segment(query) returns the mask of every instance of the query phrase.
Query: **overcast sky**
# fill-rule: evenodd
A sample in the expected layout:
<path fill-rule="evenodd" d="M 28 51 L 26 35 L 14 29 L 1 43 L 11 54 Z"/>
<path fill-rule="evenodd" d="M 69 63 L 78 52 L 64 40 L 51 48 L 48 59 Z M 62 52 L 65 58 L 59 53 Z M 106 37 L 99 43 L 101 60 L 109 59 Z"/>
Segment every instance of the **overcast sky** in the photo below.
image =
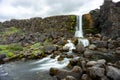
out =
<path fill-rule="evenodd" d="M 13 19 L 22 19 L 34 17 L 44 17 L 57 15 L 61 15 L 74 14 L 78 15 L 82 13 L 83 15 L 83 13 L 87 13 L 91 10 L 98 8 L 99 8 L 100 4 L 101 6 L 103 2 L 103 0 L 0 0 L 0 21 L 3 21 Z M 120 0 L 114 0 L 112 1 L 116 2 L 120 1 Z"/>

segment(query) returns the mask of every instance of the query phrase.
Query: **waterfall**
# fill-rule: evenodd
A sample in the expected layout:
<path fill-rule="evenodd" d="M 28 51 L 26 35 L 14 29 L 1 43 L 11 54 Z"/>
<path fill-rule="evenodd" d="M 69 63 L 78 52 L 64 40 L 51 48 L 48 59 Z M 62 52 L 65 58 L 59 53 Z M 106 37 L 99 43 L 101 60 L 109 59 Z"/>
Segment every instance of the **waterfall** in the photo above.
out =
<path fill-rule="evenodd" d="M 42 70 L 42 71 L 47 70 L 48 70 L 52 67 L 60 68 L 64 68 L 69 62 L 69 59 L 66 58 L 62 61 L 57 61 L 57 60 L 59 56 L 55 57 L 55 59 L 51 59 L 50 56 L 52 55 L 49 56 L 38 61 L 31 64 L 39 64 L 39 68 L 32 69 L 31 71 Z M 81 42 L 84 46 L 85 47 L 89 45 L 89 41 L 85 38 L 83 37 L 82 24 L 82 15 L 78 16 L 77 17 L 77 24 L 76 28 L 75 37 L 79 38 L 78 39 L 78 44 L 81 44 Z M 74 44 L 73 44 L 71 40 L 67 40 L 68 43 L 63 46 L 63 48 L 68 48 L 69 50 L 68 54 L 72 53 L 72 50 L 77 48 L 75 46 Z"/>
<path fill-rule="evenodd" d="M 77 23 L 76 28 L 75 37 L 79 37 L 83 38 L 83 34 L 82 27 L 82 16 L 80 15 L 81 16 L 77 16 Z"/>
<path fill-rule="evenodd" d="M 83 37 L 82 24 L 82 15 L 78 15 L 80 16 L 77 16 L 77 23 L 76 28 L 75 37 L 78 37 L 78 44 L 81 44 L 81 42 L 84 46 L 85 47 L 89 45 L 89 43 L 88 39 L 87 39 Z"/>
<path fill-rule="evenodd" d="M 79 17 L 78 15 L 76 19 L 77 23 L 76 28 L 75 37 L 79 38 L 78 39 L 78 44 L 83 44 L 84 46 L 85 47 L 89 45 L 89 43 L 88 39 L 84 38 L 83 36 L 82 23 L 82 15 L 79 15 Z M 69 48 L 69 52 L 67 53 L 72 53 L 72 50 L 75 49 L 76 49 L 74 44 L 73 44 L 71 40 L 70 41 L 69 39 L 67 44 L 64 44 L 66 45 L 62 47 L 64 48 L 66 48 L 64 47 Z"/>

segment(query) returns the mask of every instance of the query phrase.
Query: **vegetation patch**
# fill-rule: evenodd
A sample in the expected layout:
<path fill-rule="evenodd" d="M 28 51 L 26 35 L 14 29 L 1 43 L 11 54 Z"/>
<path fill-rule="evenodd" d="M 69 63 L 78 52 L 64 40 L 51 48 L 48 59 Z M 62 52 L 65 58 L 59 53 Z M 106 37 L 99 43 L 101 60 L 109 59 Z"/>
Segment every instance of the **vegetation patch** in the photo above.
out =
<path fill-rule="evenodd" d="M 0 34 L 5 36 L 6 35 L 11 35 L 15 33 L 22 34 L 23 34 L 23 31 L 22 30 L 15 27 L 9 27 L 11 28 L 6 28 L 5 31 L 0 33 Z"/>
<path fill-rule="evenodd" d="M 76 16 L 75 15 L 71 15 L 70 18 L 73 20 L 71 21 L 76 21 Z"/>
<path fill-rule="evenodd" d="M 16 43 L 14 44 L 2 45 L 0 45 L 0 54 L 6 54 L 7 57 L 11 57 L 15 55 L 16 52 L 24 50 L 22 49 L 24 48 L 20 45 Z"/>

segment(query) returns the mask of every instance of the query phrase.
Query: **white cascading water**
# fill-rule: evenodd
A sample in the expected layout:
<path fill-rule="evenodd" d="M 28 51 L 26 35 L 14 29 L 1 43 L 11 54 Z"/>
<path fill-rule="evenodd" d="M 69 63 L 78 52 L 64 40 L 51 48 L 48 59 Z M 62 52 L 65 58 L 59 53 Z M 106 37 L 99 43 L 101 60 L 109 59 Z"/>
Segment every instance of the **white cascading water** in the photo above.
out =
<path fill-rule="evenodd" d="M 47 57 L 33 63 L 31 63 L 32 65 L 35 64 L 39 64 L 38 67 L 39 68 L 35 68 L 29 71 L 39 71 L 37 70 L 44 71 L 48 70 L 52 67 L 58 68 L 62 68 L 66 67 L 69 62 L 69 59 L 65 58 L 64 59 L 63 61 L 59 61 L 57 60 L 59 56 L 55 57 L 55 59 L 51 59 L 50 56 L 52 55 L 47 56 Z"/>
<path fill-rule="evenodd" d="M 67 53 L 72 53 L 72 50 L 77 48 L 75 46 L 74 44 L 73 44 L 71 40 L 67 40 L 68 42 L 69 43 L 65 44 L 66 45 L 62 47 L 65 48 L 63 47 L 69 48 L 69 52 Z"/>
<path fill-rule="evenodd" d="M 84 46 L 85 47 L 89 45 L 89 43 L 88 39 L 87 39 L 83 37 L 82 24 L 82 15 L 78 15 L 80 16 L 77 16 L 77 24 L 76 28 L 75 37 L 78 37 L 78 44 L 81 44 L 81 42 Z"/>

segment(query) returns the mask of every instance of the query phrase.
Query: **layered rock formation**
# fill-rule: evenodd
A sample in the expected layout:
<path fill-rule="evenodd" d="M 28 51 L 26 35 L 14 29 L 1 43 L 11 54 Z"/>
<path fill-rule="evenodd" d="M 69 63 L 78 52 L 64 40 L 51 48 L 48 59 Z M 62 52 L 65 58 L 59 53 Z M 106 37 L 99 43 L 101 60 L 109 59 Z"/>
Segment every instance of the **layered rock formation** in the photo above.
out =
<path fill-rule="evenodd" d="M 2 23 L 0 23 L 1 25 L 1 29 L 0 27 L 1 32 L 6 32 L 9 30 L 6 31 L 6 29 L 8 29 L 15 28 L 23 31 L 21 32 L 25 34 L 20 35 L 19 33 L 17 34 L 18 31 L 13 34 L 3 36 L 4 35 L 0 35 L 2 38 L 3 39 L 4 36 L 4 40 L 0 40 L 2 41 L 1 42 L 9 44 L 7 43 L 14 43 L 18 42 L 17 43 L 22 40 L 22 41 L 31 40 L 34 42 L 39 42 L 39 41 L 41 42 L 45 40 L 46 39 L 52 39 L 52 40 L 62 37 L 66 38 L 70 38 L 74 36 L 75 27 L 76 23 L 76 16 L 74 15 L 62 15 L 60 16 L 54 16 L 48 17 L 43 19 L 39 17 L 35 18 L 27 19 L 19 20 L 13 19 L 9 21 L 6 21 Z M 13 31 L 11 32 L 13 33 Z M 9 40 L 10 39 L 12 40 Z"/>
<path fill-rule="evenodd" d="M 76 25 L 75 20 L 76 20 L 74 15 L 70 15 L 64 16 L 65 15 L 61 16 L 55 16 L 47 17 L 43 19 L 39 17 L 35 18 L 27 19 L 19 20 L 13 19 L 10 21 L 6 21 L 2 23 L 2 26 L 7 27 L 13 27 L 13 26 L 18 28 L 22 28 L 24 31 L 31 32 L 42 32 L 46 31 L 47 28 L 47 30 L 50 29 L 48 30 L 54 29 L 58 31 L 60 31 L 73 30 L 75 25 Z"/>
<path fill-rule="evenodd" d="M 120 17 L 119 19 L 120 15 L 119 16 L 120 12 L 120 2 L 115 3 L 113 2 L 111 1 L 113 0 L 104 0 L 104 4 L 99 8 L 101 9 L 92 10 L 89 15 L 91 18 L 92 19 L 89 19 L 88 14 L 84 15 L 85 17 L 82 18 L 88 22 L 88 26 L 87 26 L 90 30 L 91 28 L 91 27 L 95 29 L 103 35 L 106 36 L 113 38 L 120 37 Z M 86 27 L 86 24 L 82 25 L 85 27 Z M 88 18 L 85 18 L 86 17 Z"/>

